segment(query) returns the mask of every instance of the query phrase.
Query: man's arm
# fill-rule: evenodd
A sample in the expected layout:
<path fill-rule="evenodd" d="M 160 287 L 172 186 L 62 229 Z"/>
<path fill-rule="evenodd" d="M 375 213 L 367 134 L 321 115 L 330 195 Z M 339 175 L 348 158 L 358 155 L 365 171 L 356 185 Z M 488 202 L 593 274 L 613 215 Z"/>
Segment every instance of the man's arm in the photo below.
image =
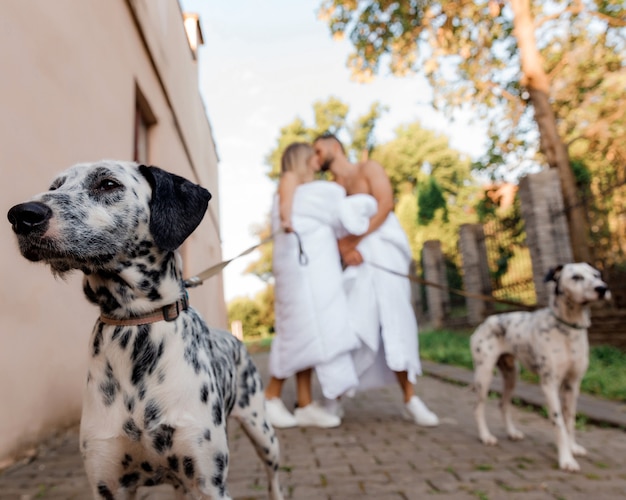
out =
<path fill-rule="evenodd" d="M 367 232 L 359 236 L 353 235 L 349 235 L 343 238 L 338 242 L 340 253 L 345 264 L 350 265 L 360 265 L 363 261 L 362 257 L 356 249 L 359 242 L 366 236 L 377 230 L 384 222 L 389 214 L 394 209 L 393 190 L 390 181 L 383 167 L 378 163 L 370 160 L 361 166 L 361 173 L 367 182 L 369 193 L 377 200 L 378 206 L 376 214 L 370 218 L 370 222 Z"/>

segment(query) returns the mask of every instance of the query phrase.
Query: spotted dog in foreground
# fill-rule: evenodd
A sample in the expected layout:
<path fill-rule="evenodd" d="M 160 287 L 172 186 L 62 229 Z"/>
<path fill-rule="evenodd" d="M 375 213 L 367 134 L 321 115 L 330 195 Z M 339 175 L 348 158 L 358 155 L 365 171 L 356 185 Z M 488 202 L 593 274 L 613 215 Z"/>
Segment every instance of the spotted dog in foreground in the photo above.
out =
<path fill-rule="evenodd" d="M 513 424 L 510 412 L 511 399 L 517 372 L 515 360 L 519 360 L 525 367 L 540 376 L 540 385 L 546 398 L 549 417 L 555 428 L 559 467 L 568 471 L 579 471 L 579 465 L 573 455 L 586 455 L 586 450 L 575 441 L 574 432 L 577 400 L 581 381 L 588 367 L 588 346 L 587 329 L 590 325 L 590 313 L 588 305 L 592 302 L 610 298 L 610 293 L 598 270 L 585 263 L 570 263 L 552 269 L 546 277 L 546 282 L 554 282 L 548 307 L 532 312 L 512 312 L 490 316 L 476 330 L 471 337 L 470 343 L 474 366 L 474 385 L 478 398 L 475 414 L 481 442 L 494 446 L 498 441 L 490 432 L 486 424 L 484 408 L 495 365 L 503 374 L 504 385 L 501 402 L 501 409 L 507 433 L 511 440 L 523 439 L 523 435 Z"/>
<path fill-rule="evenodd" d="M 107 499 L 134 498 L 138 487 L 171 483 L 180 498 L 229 498 L 226 482 L 229 463 L 226 423 L 229 414 L 236 418 L 250 437 L 268 472 L 270 499 L 283 499 L 278 479 L 279 443 L 265 413 L 261 378 L 242 343 L 227 332 L 209 329 L 196 311 L 188 306 L 177 249 L 203 219 L 211 195 L 207 190 L 183 178 L 155 167 L 115 161 L 78 164 L 57 176 L 48 191 L 10 209 L 8 217 L 17 236 L 21 253 L 29 260 L 46 262 L 57 276 L 76 269 L 84 272 L 84 292 L 89 300 L 99 306 L 101 314 L 94 326 L 89 345 L 89 359 L 80 432 L 81 453 L 95 498 Z"/>

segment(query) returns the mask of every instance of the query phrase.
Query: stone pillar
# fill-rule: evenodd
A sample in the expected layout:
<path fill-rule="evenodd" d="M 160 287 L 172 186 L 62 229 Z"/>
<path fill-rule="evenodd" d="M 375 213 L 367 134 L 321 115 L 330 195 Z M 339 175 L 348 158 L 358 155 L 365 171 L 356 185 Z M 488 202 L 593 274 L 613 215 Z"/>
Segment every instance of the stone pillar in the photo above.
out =
<path fill-rule="evenodd" d="M 466 292 L 491 296 L 492 291 L 483 226 L 479 224 L 464 224 L 460 226 L 459 247 L 461 253 L 464 288 Z M 472 325 L 477 325 L 488 315 L 494 311 L 492 303 L 481 299 L 467 297 L 466 301 L 468 314 L 468 322 Z"/>
<path fill-rule="evenodd" d="M 441 328 L 444 324 L 444 320 L 450 309 L 447 279 L 444 259 L 440 241 L 436 240 L 430 240 L 425 242 L 422 251 L 422 263 L 426 280 L 442 286 L 444 289 L 431 286 L 426 286 L 426 293 L 428 308 L 428 315 L 432 328 Z"/>
<path fill-rule="evenodd" d="M 547 169 L 538 173 L 525 176 L 520 180 L 519 189 L 522 216 L 524 220 L 528 244 L 531 256 L 534 281 L 538 305 L 548 305 L 548 291 L 544 282 L 545 275 L 549 269 L 557 265 L 572 262 L 573 257 L 558 171 L 554 169 Z"/>

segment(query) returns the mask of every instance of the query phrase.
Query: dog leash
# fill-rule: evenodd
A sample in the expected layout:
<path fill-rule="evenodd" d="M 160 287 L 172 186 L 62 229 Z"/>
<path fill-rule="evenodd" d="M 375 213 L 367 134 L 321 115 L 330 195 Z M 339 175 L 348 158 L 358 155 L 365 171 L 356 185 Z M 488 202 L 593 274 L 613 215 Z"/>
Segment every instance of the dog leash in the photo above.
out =
<path fill-rule="evenodd" d="M 437 288 L 442 290 L 469 298 L 479 299 L 483 301 L 500 303 L 529 310 L 534 310 L 538 306 L 524 304 L 520 302 L 503 299 L 498 299 L 492 296 L 464 291 L 459 289 L 450 288 L 421 278 L 417 276 L 399 272 L 373 262 L 364 262 L 378 269 L 426 286 Z M 273 240 L 278 233 L 286 231 L 281 230 L 274 233 L 232 258 L 221 262 L 188 279 L 183 281 L 185 288 L 193 288 L 201 285 L 206 280 L 222 271 L 225 267 L 233 261 L 247 255 L 263 245 Z M 302 265 L 308 265 L 308 257 L 304 251 L 300 235 L 295 231 L 286 234 L 293 234 L 297 237 L 299 263 Z"/>
<path fill-rule="evenodd" d="M 423 279 L 415 275 L 406 274 L 388 268 L 377 263 L 365 261 L 365 263 L 373 267 L 397 276 L 407 278 L 411 281 L 436 288 L 468 298 L 472 298 L 479 299 L 484 301 L 500 303 L 529 310 L 533 310 L 538 307 L 534 305 L 528 305 L 520 302 L 504 299 L 500 299 L 487 295 L 465 291 L 460 289 L 450 288 L 440 284 Z"/>
<path fill-rule="evenodd" d="M 298 257 L 300 265 L 307 265 L 309 260 L 303 248 L 300 235 L 295 231 L 287 232 L 281 229 L 282 230 L 276 232 L 265 238 L 258 243 L 248 248 L 239 254 L 232 258 L 221 262 L 210 267 L 198 274 L 183 281 L 184 286 L 187 288 L 193 288 L 202 284 L 206 280 L 222 271 L 226 266 L 235 260 L 249 254 L 258 248 L 274 240 L 276 235 L 284 232 L 287 234 L 293 234 L 297 237 L 298 251 Z"/>

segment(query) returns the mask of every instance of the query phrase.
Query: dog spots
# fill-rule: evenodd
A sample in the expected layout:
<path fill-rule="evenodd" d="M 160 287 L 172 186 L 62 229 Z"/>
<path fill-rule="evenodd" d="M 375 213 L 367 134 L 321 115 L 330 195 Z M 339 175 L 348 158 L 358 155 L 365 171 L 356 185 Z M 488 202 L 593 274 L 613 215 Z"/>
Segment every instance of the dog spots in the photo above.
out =
<path fill-rule="evenodd" d="M 103 397 L 103 402 L 105 406 L 111 406 L 115 400 L 117 393 L 120 389 L 120 385 L 119 381 L 115 378 L 113 370 L 109 362 L 107 360 L 105 371 L 105 378 L 101 383 L 99 387 L 101 393 Z"/>
<path fill-rule="evenodd" d="M 142 433 L 141 429 L 140 429 L 132 418 L 130 418 L 123 424 L 123 430 L 126 435 L 133 441 L 137 442 L 141 439 Z"/>
<path fill-rule="evenodd" d="M 131 413 L 134 411 L 135 405 L 135 398 L 127 394 L 124 394 L 124 405 L 128 412 Z"/>
<path fill-rule="evenodd" d="M 150 338 L 151 325 L 139 325 L 133 348 L 131 359 L 133 364 L 132 368 L 131 381 L 135 386 L 142 382 L 145 376 L 152 373 L 162 355 L 164 347 L 164 340 L 157 346 Z"/>
<path fill-rule="evenodd" d="M 120 338 L 120 339 L 119 343 L 122 349 L 125 350 L 128 344 L 132 334 L 132 332 L 130 329 L 126 329 Z"/>
<path fill-rule="evenodd" d="M 157 420 L 161 419 L 161 408 L 155 400 L 149 400 L 146 404 L 144 411 L 144 428 L 148 429 L 154 426 Z"/>
<path fill-rule="evenodd" d="M 96 333 L 94 337 L 92 348 L 92 357 L 98 356 L 100 352 L 100 347 L 102 343 L 103 339 L 103 329 L 104 325 L 103 323 L 99 323 L 96 329 Z"/>
<path fill-rule="evenodd" d="M 128 454 L 125 454 L 123 459 L 121 462 L 121 464 L 124 469 L 128 469 L 133 460 L 132 456 L 131 455 L 127 453 Z"/>
<path fill-rule="evenodd" d="M 213 456 L 214 462 L 214 471 L 212 479 L 212 484 L 220 490 L 220 494 L 224 496 L 225 488 L 225 473 L 228 463 L 228 455 L 220 452 L 218 452 Z"/>
<path fill-rule="evenodd" d="M 205 429 L 203 436 L 205 440 L 210 441 L 211 439 L 211 429 L 207 428 L 208 429 Z"/>
<path fill-rule="evenodd" d="M 107 487 L 105 483 L 101 482 L 100 482 L 97 487 L 98 493 L 100 497 L 106 500 L 115 500 L 114 496 L 110 489 Z"/>
<path fill-rule="evenodd" d="M 213 404 L 212 408 L 212 412 L 213 422 L 216 427 L 221 426 L 222 422 L 223 414 L 222 409 L 222 405 L 221 401 L 215 401 Z"/>
<path fill-rule="evenodd" d="M 157 453 L 161 454 L 168 450 L 172 448 L 173 444 L 173 437 L 176 429 L 169 425 L 165 424 L 161 424 L 155 431 L 151 432 L 151 436 L 153 440 L 153 447 Z"/>
<path fill-rule="evenodd" d="M 208 395 L 209 393 L 208 386 L 205 382 L 201 387 L 200 394 L 200 398 L 201 402 L 206 404 L 208 400 Z"/>
<path fill-rule="evenodd" d="M 179 460 L 177 456 L 176 455 L 172 455 L 167 457 L 167 459 L 168 465 L 171 471 L 177 473 L 179 470 Z"/>
<path fill-rule="evenodd" d="M 130 488 L 136 486 L 140 478 L 140 474 L 137 472 L 133 472 L 124 475 L 119 479 L 119 483 L 121 487 Z"/>
<path fill-rule="evenodd" d="M 143 462 L 142 462 L 140 466 L 143 471 L 150 473 L 154 470 L 152 466 L 149 462 L 145 461 Z"/>
<path fill-rule="evenodd" d="M 185 456 L 182 461 L 183 465 L 183 469 L 184 473 L 187 478 L 191 479 L 194 477 L 195 471 L 195 467 L 194 462 L 192 457 L 186 456 Z"/>

